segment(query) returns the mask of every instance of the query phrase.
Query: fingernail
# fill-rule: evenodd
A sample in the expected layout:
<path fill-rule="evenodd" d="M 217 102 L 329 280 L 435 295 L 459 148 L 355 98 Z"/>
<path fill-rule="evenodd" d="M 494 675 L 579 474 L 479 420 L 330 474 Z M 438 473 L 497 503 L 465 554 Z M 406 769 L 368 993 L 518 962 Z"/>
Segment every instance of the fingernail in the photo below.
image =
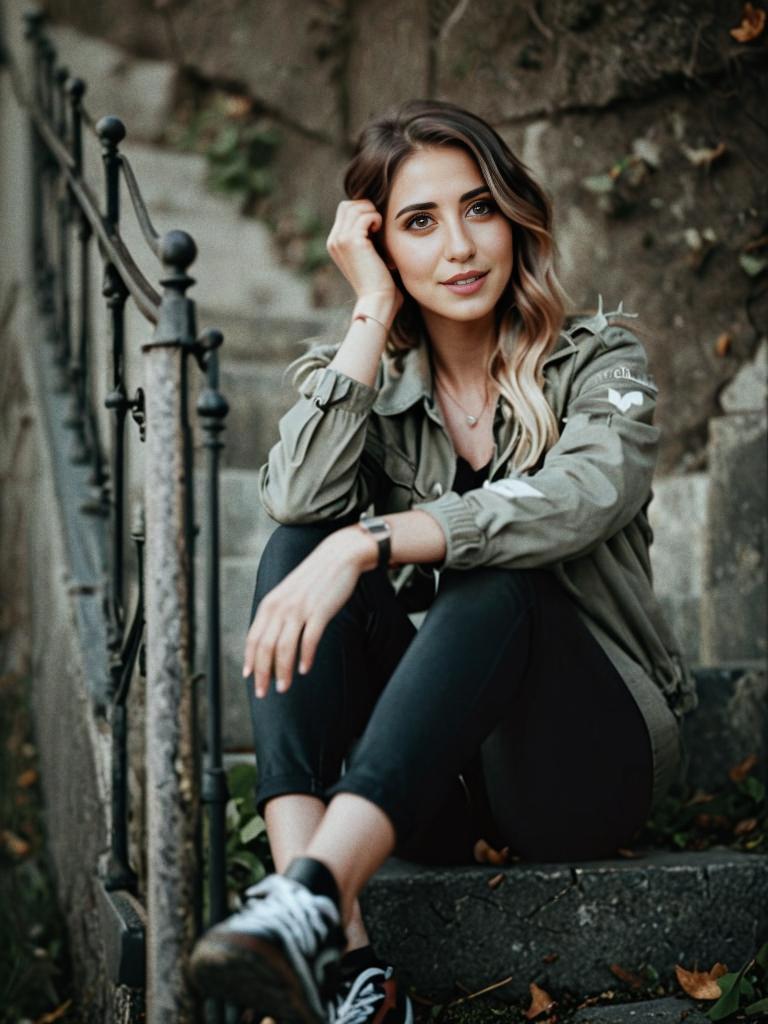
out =
<path fill-rule="evenodd" d="M 307 670 L 307 666 L 305 662 L 301 662 L 299 665 L 299 669 L 298 669 L 301 674 L 305 674 Z"/>
<path fill-rule="evenodd" d="M 249 670 L 247 665 L 244 665 L 242 670 L 242 674 L 244 677 L 248 675 L 249 674 Z"/>
<path fill-rule="evenodd" d="M 286 681 L 282 679 L 276 679 L 276 688 L 277 692 L 284 692 L 287 687 Z"/>

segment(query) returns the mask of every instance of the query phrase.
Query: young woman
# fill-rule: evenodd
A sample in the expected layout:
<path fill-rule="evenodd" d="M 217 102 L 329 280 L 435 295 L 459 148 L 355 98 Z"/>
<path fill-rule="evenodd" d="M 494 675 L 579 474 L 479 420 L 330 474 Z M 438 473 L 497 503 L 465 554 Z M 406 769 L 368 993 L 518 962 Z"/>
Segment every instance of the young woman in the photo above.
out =
<path fill-rule="evenodd" d="M 356 898 L 367 881 L 392 853 L 425 861 L 469 863 L 494 849 L 533 861 L 571 861 L 610 856 L 634 835 L 681 769 L 678 718 L 697 701 L 691 678 L 652 592 L 647 511 L 660 431 L 652 423 L 656 392 L 640 340 L 609 313 L 565 321 L 563 294 L 554 272 L 550 206 L 542 190 L 494 130 L 476 115 L 443 101 L 413 101 L 364 127 L 326 247 L 358 297 L 343 342 L 317 346 L 296 362 L 299 400 L 279 421 L 280 436 L 260 472 L 260 499 L 277 523 L 260 562 L 244 658 L 259 772 L 257 803 L 265 818 L 277 872 L 247 891 L 244 908 L 203 935 L 191 958 L 191 978 L 202 991 L 267 1012 L 280 1021 L 392 1024 L 413 1020 L 411 1005 L 371 947 Z M 408 613 L 429 609 L 418 631 Z"/>

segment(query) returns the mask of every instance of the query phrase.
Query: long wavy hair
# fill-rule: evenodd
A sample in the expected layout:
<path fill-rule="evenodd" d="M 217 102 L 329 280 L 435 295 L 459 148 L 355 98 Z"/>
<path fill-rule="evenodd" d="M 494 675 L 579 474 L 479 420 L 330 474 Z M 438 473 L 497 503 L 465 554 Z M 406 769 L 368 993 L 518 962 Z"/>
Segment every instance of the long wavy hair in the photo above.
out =
<path fill-rule="evenodd" d="M 542 364 L 558 340 L 565 316 L 566 295 L 555 273 L 551 204 L 546 194 L 496 131 L 478 116 L 452 103 L 436 100 L 412 100 L 369 121 L 361 131 L 342 183 L 349 199 L 367 198 L 385 216 L 393 179 L 403 160 L 423 147 L 443 145 L 462 148 L 473 157 L 501 212 L 511 221 L 513 237 L 513 266 L 509 281 L 495 308 L 497 339 L 487 370 L 513 410 L 514 423 L 512 467 L 517 473 L 531 469 L 559 437 L 558 423 L 544 396 Z M 400 369 L 406 352 L 419 345 L 426 333 L 419 305 L 401 285 L 404 299 L 386 342 L 386 351 Z M 377 248 L 383 257 L 377 235 Z"/>

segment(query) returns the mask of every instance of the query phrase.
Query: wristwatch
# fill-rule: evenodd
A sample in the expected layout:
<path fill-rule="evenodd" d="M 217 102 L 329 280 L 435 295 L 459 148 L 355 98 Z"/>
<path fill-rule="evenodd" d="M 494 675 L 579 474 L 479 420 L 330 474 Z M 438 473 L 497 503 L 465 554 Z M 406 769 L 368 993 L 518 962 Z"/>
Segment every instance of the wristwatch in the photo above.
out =
<path fill-rule="evenodd" d="M 374 537 L 378 545 L 379 553 L 377 568 L 386 570 L 389 564 L 391 548 L 391 531 L 387 522 L 381 517 L 373 517 L 364 512 L 360 516 L 359 525 Z"/>

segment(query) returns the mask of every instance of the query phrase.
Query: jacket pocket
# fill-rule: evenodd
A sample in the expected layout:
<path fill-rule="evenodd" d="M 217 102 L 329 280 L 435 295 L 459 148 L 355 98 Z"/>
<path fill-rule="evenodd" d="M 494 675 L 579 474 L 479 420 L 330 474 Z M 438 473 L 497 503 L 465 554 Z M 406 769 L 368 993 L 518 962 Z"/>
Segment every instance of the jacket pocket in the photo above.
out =
<path fill-rule="evenodd" d="M 412 503 L 413 487 L 416 468 L 414 463 L 400 450 L 387 444 L 383 452 L 383 469 L 389 485 L 387 503 L 388 510 L 395 512 L 409 509 Z"/>

